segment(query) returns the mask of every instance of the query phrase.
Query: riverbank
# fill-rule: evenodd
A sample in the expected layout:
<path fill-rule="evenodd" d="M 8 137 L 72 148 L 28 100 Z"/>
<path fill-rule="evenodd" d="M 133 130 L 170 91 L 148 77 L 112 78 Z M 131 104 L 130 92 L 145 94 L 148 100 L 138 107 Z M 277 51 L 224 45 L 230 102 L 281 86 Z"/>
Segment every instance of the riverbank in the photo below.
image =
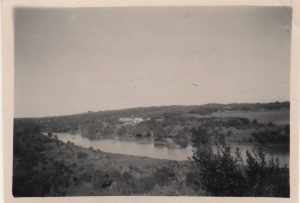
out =
<path fill-rule="evenodd" d="M 190 170 L 191 166 L 189 161 L 180 161 L 162 160 L 144 157 L 107 153 L 92 148 L 88 149 L 77 146 L 71 143 L 64 143 L 58 140 L 52 139 L 41 134 L 37 134 L 30 138 L 32 144 L 38 144 L 42 149 L 37 154 L 41 160 L 31 166 L 29 171 L 22 164 L 23 154 L 15 156 L 14 163 L 15 168 L 14 175 L 14 185 L 20 187 L 17 189 L 31 188 L 33 192 L 32 196 L 84 196 L 115 195 L 176 195 L 200 195 L 196 194 L 192 187 L 187 185 L 186 177 Z M 27 141 L 26 137 L 19 137 L 23 143 Z M 34 180 L 29 185 L 24 180 L 29 179 Z M 49 180 L 40 180 L 46 177 L 50 177 Z M 18 191 L 14 191 L 14 195 L 18 196 Z M 39 185 L 40 189 L 36 189 L 35 184 Z"/>
<path fill-rule="evenodd" d="M 65 191 L 68 196 L 78 195 L 77 191 L 80 191 L 79 195 L 195 195 L 195 193 L 186 183 L 186 175 L 189 171 L 190 165 L 189 161 L 178 161 L 162 160 L 145 157 L 141 157 L 126 155 L 106 153 L 99 150 L 85 149 L 72 144 L 68 144 L 66 145 L 62 145 L 57 149 L 64 155 L 59 158 L 67 160 L 72 168 L 74 177 L 70 185 Z M 104 185 L 106 181 L 108 185 Z M 52 156 L 51 151 L 49 156 Z"/>
<path fill-rule="evenodd" d="M 188 144 L 187 147 L 183 147 L 169 141 L 162 141 L 161 140 L 162 144 L 158 144 L 154 139 L 148 138 L 120 139 L 118 137 L 99 139 L 90 139 L 79 134 L 61 133 L 53 133 L 57 138 L 65 143 L 69 142 L 81 147 L 86 148 L 92 148 L 96 150 L 98 149 L 104 152 L 122 154 L 129 155 L 151 157 L 149 158 L 160 159 L 175 160 L 179 161 L 183 160 L 187 160 L 193 155 L 193 151 L 197 149 L 197 146 L 192 146 L 192 142 Z M 232 149 L 232 156 L 235 156 L 235 149 L 239 148 L 242 157 L 245 161 L 247 158 L 247 151 L 258 150 L 260 146 L 266 154 L 266 161 L 272 160 L 272 155 L 274 159 L 279 158 L 281 166 L 289 165 L 289 151 L 282 149 L 285 146 L 276 144 L 270 145 L 263 145 L 255 143 L 243 142 L 226 142 L 226 144 L 230 145 Z M 213 145 L 214 152 L 219 145 Z"/>

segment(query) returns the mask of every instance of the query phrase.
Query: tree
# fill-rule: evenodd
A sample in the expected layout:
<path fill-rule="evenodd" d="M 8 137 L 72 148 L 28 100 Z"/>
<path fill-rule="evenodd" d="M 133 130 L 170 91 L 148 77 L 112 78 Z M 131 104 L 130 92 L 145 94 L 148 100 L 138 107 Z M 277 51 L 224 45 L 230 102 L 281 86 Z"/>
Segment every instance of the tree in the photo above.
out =
<path fill-rule="evenodd" d="M 246 165 L 244 165 L 239 149 L 237 148 L 235 153 L 235 157 L 231 155 L 231 148 L 227 145 L 219 145 L 216 153 L 213 153 L 212 146 L 199 148 L 194 153 L 192 157 L 192 161 L 194 168 L 193 172 L 189 175 L 187 179 L 194 187 L 196 191 L 206 191 L 207 195 L 218 196 L 262 196 L 289 197 L 289 170 L 285 167 L 280 169 L 279 160 L 274 161 L 273 157 L 268 163 L 265 158 L 265 155 L 261 149 L 251 152 L 247 151 L 247 156 Z"/>
<path fill-rule="evenodd" d="M 217 153 L 213 153 L 212 148 L 210 147 L 203 149 L 198 148 L 192 157 L 195 169 L 195 175 L 194 184 L 198 190 L 203 189 L 207 191 L 209 195 L 218 196 L 241 196 L 245 193 L 246 185 L 246 180 L 244 176 L 240 172 L 238 163 L 240 158 L 239 152 L 237 151 L 238 158 L 234 158 L 231 156 L 230 147 L 228 146 L 221 146 L 217 151 Z"/>
<path fill-rule="evenodd" d="M 208 132 L 206 128 L 201 126 L 200 127 L 192 129 L 191 131 L 192 133 L 192 140 L 194 143 L 201 144 L 209 144 L 207 143 L 211 142 L 211 137 Z"/>

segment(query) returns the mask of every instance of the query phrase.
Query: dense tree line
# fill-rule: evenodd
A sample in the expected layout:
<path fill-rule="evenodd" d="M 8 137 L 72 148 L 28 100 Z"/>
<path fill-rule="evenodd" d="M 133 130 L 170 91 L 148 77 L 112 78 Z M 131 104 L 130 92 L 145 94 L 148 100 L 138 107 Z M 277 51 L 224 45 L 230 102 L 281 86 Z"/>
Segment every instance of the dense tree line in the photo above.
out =
<path fill-rule="evenodd" d="M 215 112 L 223 111 L 227 110 L 234 111 L 261 111 L 274 110 L 289 109 L 291 103 L 287 102 L 273 102 L 271 103 L 246 103 L 234 104 L 236 103 L 230 104 L 211 104 L 201 105 L 196 107 L 189 111 L 189 113 L 193 114 L 206 115 L 210 115 Z"/>

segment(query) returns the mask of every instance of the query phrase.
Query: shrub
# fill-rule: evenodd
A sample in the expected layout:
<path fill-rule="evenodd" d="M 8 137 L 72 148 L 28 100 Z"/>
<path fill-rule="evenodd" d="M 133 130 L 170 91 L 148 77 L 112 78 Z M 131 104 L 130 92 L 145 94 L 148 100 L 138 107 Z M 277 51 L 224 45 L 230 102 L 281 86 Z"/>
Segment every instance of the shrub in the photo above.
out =
<path fill-rule="evenodd" d="M 246 118 L 231 118 L 227 121 L 226 126 L 230 127 L 234 127 L 240 129 L 244 128 L 248 128 L 250 123 L 250 120 Z"/>
<path fill-rule="evenodd" d="M 216 154 L 212 152 L 212 148 L 210 146 L 205 149 L 198 149 L 194 154 L 192 158 L 195 166 L 194 180 L 193 182 L 197 189 L 205 189 L 209 195 L 218 196 L 242 196 L 245 192 L 246 179 L 240 172 L 238 163 L 238 159 L 232 158 L 230 151 L 230 147 L 219 148 Z"/>
<path fill-rule="evenodd" d="M 266 196 L 289 197 L 289 172 L 287 168 L 280 168 L 279 164 L 279 160 L 275 161 L 271 159 L 268 164 L 265 159 L 265 155 L 261 149 L 257 152 L 253 151 L 252 153 L 247 152 L 247 156 L 246 165 L 243 165 L 243 160 L 237 147 L 234 158 L 231 154 L 231 148 L 227 145 L 223 145 L 218 148 L 217 153 L 213 153 L 211 147 L 202 148 L 198 148 L 194 153 L 192 160 L 194 167 L 193 174 L 194 178 L 191 178 L 191 173 L 187 180 L 189 185 L 193 185 L 196 191 L 200 191 L 205 190 L 209 195 L 216 196 Z"/>
<path fill-rule="evenodd" d="M 230 130 L 228 130 L 226 136 L 229 137 L 234 134 L 233 133 L 231 130 Z"/>
<path fill-rule="evenodd" d="M 210 107 L 212 108 L 206 107 L 199 107 L 195 108 L 188 112 L 192 114 L 207 115 L 211 115 L 213 113 L 218 111 L 218 108 L 216 108 Z"/>
<path fill-rule="evenodd" d="M 85 159 L 89 156 L 84 152 L 78 152 L 77 154 L 77 158 L 80 159 Z"/>
<path fill-rule="evenodd" d="M 169 168 L 165 167 L 163 167 L 157 170 L 153 173 L 153 179 L 155 179 L 158 185 L 163 186 L 169 184 L 176 176 L 173 170 Z"/>
<path fill-rule="evenodd" d="M 273 156 L 269 163 L 265 160 L 265 155 L 260 148 L 257 152 L 253 151 L 252 155 L 248 150 L 247 153 L 247 167 L 245 167 L 245 171 L 247 176 L 248 187 L 250 190 L 253 196 L 270 196 L 285 197 L 289 197 L 289 175 L 287 167 L 280 168 L 279 161 L 278 157 L 274 162 Z"/>
<path fill-rule="evenodd" d="M 194 128 L 191 130 L 192 134 L 192 142 L 202 144 L 206 144 L 210 142 L 211 140 L 211 136 L 209 134 L 207 129 L 203 127 L 197 127 L 199 128 Z"/>
<path fill-rule="evenodd" d="M 81 181 L 90 182 L 92 178 L 92 176 L 88 173 L 85 172 L 85 173 L 80 174 L 79 177 L 79 181 Z"/>
<path fill-rule="evenodd" d="M 254 126 L 257 126 L 258 122 L 255 118 L 254 120 L 253 118 L 252 123 Z"/>
<path fill-rule="evenodd" d="M 253 132 L 252 135 L 258 142 L 263 144 L 267 143 L 274 144 L 289 144 L 290 140 L 290 137 L 289 132 L 286 128 L 286 127 L 282 129 L 278 128 L 267 129 L 259 131 Z"/>

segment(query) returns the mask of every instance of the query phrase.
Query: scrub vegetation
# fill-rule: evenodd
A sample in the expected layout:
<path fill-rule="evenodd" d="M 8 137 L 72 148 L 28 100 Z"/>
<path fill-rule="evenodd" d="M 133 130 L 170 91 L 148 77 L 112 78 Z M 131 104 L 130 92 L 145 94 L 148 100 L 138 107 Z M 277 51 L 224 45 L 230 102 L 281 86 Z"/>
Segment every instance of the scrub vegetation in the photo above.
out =
<path fill-rule="evenodd" d="M 213 104 L 198 106 L 178 106 L 139 108 L 114 111 L 94 112 L 83 114 L 57 117 L 37 118 L 18 118 L 14 120 L 13 165 L 13 195 L 17 197 L 46 196 L 120 195 L 173 195 L 206 196 L 260 196 L 289 197 L 289 167 L 281 165 L 279 160 L 274 157 L 268 161 L 262 148 L 247 152 L 246 158 L 242 158 L 239 148 L 231 149 L 230 143 L 246 143 L 267 146 L 275 150 L 280 148 L 289 151 L 290 134 L 288 116 L 264 118 L 262 122 L 259 115 L 280 112 L 280 115 L 289 115 L 289 102 L 277 102 L 267 104 Z M 126 155 L 107 153 L 92 148 L 86 149 L 69 142 L 65 143 L 57 139 L 56 132 L 79 133 L 90 139 L 100 139 L 112 137 L 119 139 L 152 139 L 155 145 L 170 142 L 183 148 L 190 145 L 196 148 L 192 157 L 185 161 L 174 161 Z M 138 123 L 125 124 L 118 121 L 122 117 L 136 117 L 141 118 Z M 217 150 L 213 151 L 213 146 L 217 146 Z M 251 118 L 245 116 L 251 114 Z"/>

